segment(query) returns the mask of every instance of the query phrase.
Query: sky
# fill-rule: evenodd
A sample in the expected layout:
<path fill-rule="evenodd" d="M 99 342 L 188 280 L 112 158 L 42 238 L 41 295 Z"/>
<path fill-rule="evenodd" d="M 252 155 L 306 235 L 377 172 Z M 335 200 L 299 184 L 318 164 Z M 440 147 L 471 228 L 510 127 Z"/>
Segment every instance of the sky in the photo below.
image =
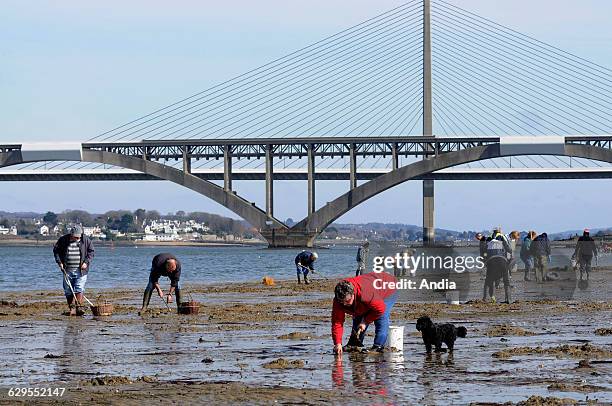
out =
<path fill-rule="evenodd" d="M 55 1 L 5 0 L 0 7 L 0 142 L 84 140 L 272 60 L 404 3 L 390 0 L 229 1 L 223 2 L 201 1 Z M 508 229 L 536 229 L 549 232 L 587 227 L 612 226 L 610 180 L 551 180 L 547 181 L 441 181 L 436 183 L 436 226 L 451 229 L 483 230 L 499 224 Z M 206 211 L 237 217 L 232 213 L 200 195 L 168 182 L 0 182 L 0 211 L 59 211 L 77 208 L 97 212 L 115 209 L 155 209 L 163 212 L 186 211 Z M 612 67 L 612 2 L 605 0 L 564 1 L 556 0 L 456 0 L 452 3 L 604 66 Z M 344 223 L 384 222 L 421 224 L 421 182 L 408 182 L 373 198 L 337 220 Z M 306 182 L 276 182 L 275 217 L 299 219 L 306 215 Z M 318 182 L 317 187 L 317 206 L 322 206 L 348 187 L 348 182 Z M 264 207 L 264 182 L 235 182 L 238 193 Z"/>

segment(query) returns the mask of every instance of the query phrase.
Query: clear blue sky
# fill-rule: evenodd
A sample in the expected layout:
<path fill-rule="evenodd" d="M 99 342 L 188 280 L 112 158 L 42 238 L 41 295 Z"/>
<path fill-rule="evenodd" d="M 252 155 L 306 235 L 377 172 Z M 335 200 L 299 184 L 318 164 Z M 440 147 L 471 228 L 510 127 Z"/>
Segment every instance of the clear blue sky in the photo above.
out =
<path fill-rule="evenodd" d="M 18 1 L 6 0 L 0 7 L 0 89 L 0 142 L 26 140 L 84 140 L 124 122 L 246 71 L 401 4 L 390 0 L 231 1 L 226 2 L 176 1 Z M 612 225 L 610 180 L 575 181 L 437 182 L 436 226 L 454 229 L 479 229 L 502 223 L 506 228 L 558 231 L 563 229 Z M 455 4 L 605 66 L 612 67 L 612 2 L 605 0 L 564 1 L 542 0 L 455 0 Z M 113 209 L 135 209 L 139 207 L 163 211 L 199 210 L 231 215 L 227 210 L 192 192 L 163 182 L 24 183 L 0 182 L 0 210 L 60 211 L 69 208 L 80 208 L 98 212 Z M 420 182 L 411 182 L 382 194 L 345 215 L 340 222 L 382 221 L 421 224 Z M 279 182 L 276 188 L 276 214 L 280 219 L 305 216 L 305 183 Z M 319 183 L 317 204 L 321 205 L 336 196 L 339 189 L 348 187 L 347 182 Z M 237 183 L 238 192 L 263 205 L 263 183 Z"/>

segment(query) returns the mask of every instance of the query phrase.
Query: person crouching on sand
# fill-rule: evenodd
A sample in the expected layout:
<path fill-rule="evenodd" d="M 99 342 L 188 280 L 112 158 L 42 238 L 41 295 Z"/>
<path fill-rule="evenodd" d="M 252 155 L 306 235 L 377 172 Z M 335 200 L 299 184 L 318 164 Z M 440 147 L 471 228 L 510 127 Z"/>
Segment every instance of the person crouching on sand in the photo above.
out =
<path fill-rule="evenodd" d="M 390 312 L 398 297 L 397 289 L 389 288 L 389 284 L 383 282 L 398 282 L 395 277 L 387 273 L 370 273 L 341 281 L 335 286 L 332 314 L 332 338 L 334 346 L 334 353 L 339 355 L 343 353 L 342 341 L 344 320 L 347 313 L 353 315 L 353 329 L 350 342 L 357 342 L 357 346 L 362 346 L 365 333 L 369 325 L 374 321 L 375 329 L 374 344 L 371 349 L 373 351 L 382 352 L 386 343 L 390 321 Z M 381 279 L 383 283 L 377 281 Z"/>
<path fill-rule="evenodd" d="M 172 294 L 175 293 L 176 297 L 177 309 L 181 302 L 179 282 L 181 271 L 181 263 L 175 256 L 169 253 L 161 253 L 153 257 L 148 284 L 144 292 L 142 308 L 139 314 L 144 313 L 149 305 L 153 289 L 157 290 L 159 297 L 167 303 L 172 303 Z M 159 280 L 161 276 L 168 277 L 172 283 L 166 296 L 159 284 Z"/>

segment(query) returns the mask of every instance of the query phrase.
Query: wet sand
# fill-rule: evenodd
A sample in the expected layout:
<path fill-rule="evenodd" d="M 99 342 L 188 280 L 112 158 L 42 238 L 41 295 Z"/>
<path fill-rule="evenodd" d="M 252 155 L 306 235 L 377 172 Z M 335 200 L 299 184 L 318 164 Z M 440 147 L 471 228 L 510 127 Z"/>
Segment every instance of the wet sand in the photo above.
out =
<path fill-rule="evenodd" d="M 84 318 L 62 316 L 66 308 L 61 291 L 0 292 L 0 403 L 31 402 L 32 398 L 8 398 L 9 387 L 67 388 L 62 397 L 35 398 L 38 403 L 142 404 L 144 400 L 155 403 L 268 404 L 276 401 L 281 404 L 472 404 L 562 404 L 560 399 L 584 405 L 595 399 L 602 403 L 612 403 L 612 353 L 610 285 L 612 269 L 597 269 L 587 288 L 576 289 L 568 299 L 541 298 L 541 287 L 513 279 L 515 304 L 485 303 L 479 300 L 482 281 L 474 276 L 469 302 L 459 305 L 399 301 L 392 312 L 393 324 L 405 325 L 404 353 L 332 355 L 329 322 L 332 291 L 336 281 L 318 280 L 307 286 L 279 280 L 274 287 L 251 282 L 220 286 L 184 286 L 202 306 L 198 315 L 186 316 L 168 312 L 158 296 L 152 297 L 150 313 L 143 317 L 138 316 L 142 291 L 127 288 L 86 293 L 92 301 L 101 292 L 116 306 L 112 317 L 94 318 L 89 310 Z M 436 322 L 451 322 L 468 328 L 467 338 L 457 340 L 455 353 L 427 355 L 414 322 L 425 313 Z M 372 344 L 373 332 L 369 330 L 365 345 Z"/>

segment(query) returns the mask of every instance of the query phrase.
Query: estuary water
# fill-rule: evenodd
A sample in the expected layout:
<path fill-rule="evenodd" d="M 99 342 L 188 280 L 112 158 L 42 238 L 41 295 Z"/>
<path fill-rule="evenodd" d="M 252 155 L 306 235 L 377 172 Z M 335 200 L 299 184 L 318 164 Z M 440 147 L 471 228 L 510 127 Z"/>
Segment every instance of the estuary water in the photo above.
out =
<path fill-rule="evenodd" d="M 171 252 L 179 258 L 182 264 L 181 284 L 186 287 L 190 284 L 260 281 L 263 276 L 270 276 L 276 279 L 295 278 L 294 259 L 300 249 L 269 249 L 263 246 L 185 247 L 147 247 L 123 246 L 111 247 L 98 245 L 88 278 L 87 289 L 140 286 L 146 283 L 149 273 L 152 257 L 161 252 Z M 53 257 L 51 246 L 28 246 L 18 247 L 0 246 L 0 258 L 4 265 L 4 271 L 0 273 L 0 291 L 35 290 L 61 288 L 62 278 Z M 314 267 L 321 274 L 311 276 L 317 278 L 328 277 L 333 278 L 355 275 L 357 246 L 334 246 L 328 249 L 318 249 L 319 258 Z M 568 264 L 572 249 L 556 248 L 553 252 L 551 266 L 564 266 Z M 393 255 L 402 250 L 392 246 L 379 247 L 373 244 L 369 256 L 371 270 L 372 258 L 378 255 Z M 454 251 L 462 255 L 476 255 L 473 248 L 459 248 Z M 612 265 L 612 256 L 608 255 L 600 258 L 599 265 Z"/>

